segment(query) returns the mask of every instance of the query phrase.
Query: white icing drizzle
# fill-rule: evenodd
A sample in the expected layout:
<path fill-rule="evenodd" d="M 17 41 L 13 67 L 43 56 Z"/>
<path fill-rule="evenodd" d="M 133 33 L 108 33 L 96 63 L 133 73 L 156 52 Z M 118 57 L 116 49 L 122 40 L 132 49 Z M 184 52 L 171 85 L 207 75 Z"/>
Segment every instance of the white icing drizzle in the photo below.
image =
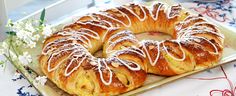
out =
<path fill-rule="evenodd" d="M 90 29 L 84 28 L 80 28 L 79 30 L 81 31 L 64 32 L 60 32 L 57 34 L 64 36 L 66 36 L 71 35 L 69 36 L 78 35 L 86 35 L 95 39 L 99 40 L 100 38 L 99 34 L 96 32 Z M 89 33 L 85 32 L 87 31 L 91 32 Z M 91 33 L 94 35 L 89 34 Z"/>
<path fill-rule="evenodd" d="M 174 5 L 170 6 L 166 7 L 167 8 L 163 11 L 165 12 L 168 19 L 174 18 L 175 17 L 179 15 L 174 15 L 170 17 L 170 15 L 173 9 L 174 11 L 174 8 L 180 8 L 181 11 L 182 9 L 183 8 L 179 5 Z M 179 13 L 179 12 L 180 11 L 176 12 Z"/>
<path fill-rule="evenodd" d="M 113 35 L 108 39 L 108 43 L 112 43 L 112 41 L 113 39 L 123 35 L 124 36 L 132 36 L 133 37 L 133 35 L 131 35 L 131 33 L 127 31 L 124 31 L 117 33 Z"/>
<path fill-rule="evenodd" d="M 127 10 L 135 16 L 141 21 L 143 21 L 147 18 L 146 13 L 142 6 L 139 4 L 135 4 L 138 5 L 144 14 L 144 17 L 142 18 L 135 13 L 134 11 L 129 8 L 128 8 L 125 6 L 124 5 L 120 7 L 127 9 L 125 10 Z"/>
<path fill-rule="evenodd" d="M 110 28 L 114 28 L 114 27 L 111 22 L 105 20 L 101 20 L 94 18 L 91 14 L 89 14 L 85 16 L 89 16 L 91 19 L 92 17 L 92 20 L 99 22 L 103 22 L 107 23 L 110 27 Z"/>
<path fill-rule="evenodd" d="M 160 54 L 160 43 L 159 42 L 150 40 L 145 40 L 147 41 L 142 41 L 141 43 L 142 47 L 146 53 L 150 63 L 152 66 L 156 66 L 155 65 L 157 62 L 159 58 Z M 152 59 L 149 52 L 148 51 L 146 46 L 145 43 L 151 43 L 157 46 L 158 47 L 154 47 L 157 48 L 158 52 L 157 53 L 156 59 L 155 57 L 154 62 Z"/>
<path fill-rule="evenodd" d="M 196 34 L 204 33 L 208 34 L 206 33 L 214 34 L 222 38 L 224 38 L 223 34 L 217 32 L 213 32 L 210 28 L 206 28 L 206 26 L 198 26 L 196 25 L 202 24 L 206 24 L 205 20 L 201 22 L 198 22 L 192 25 L 193 26 L 188 26 L 188 27 L 181 30 L 180 30 L 179 34 L 183 34 L 178 36 L 180 37 L 177 37 L 181 40 L 186 40 L 190 41 L 193 40 L 197 42 L 199 42 L 195 40 L 197 40 L 201 41 L 201 39 L 206 41 L 213 47 L 215 51 L 213 52 L 208 51 L 210 52 L 209 53 L 217 55 L 218 53 L 219 55 L 219 52 L 217 46 L 209 40 L 203 37 L 193 35 Z M 203 19 L 201 18 L 197 17 L 199 18 L 192 18 L 187 21 L 190 21 L 199 19 Z M 192 30 L 195 28 L 197 30 Z"/>
<path fill-rule="evenodd" d="M 55 51 L 55 52 L 51 54 L 50 58 L 48 60 L 48 70 L 49 72 L 53 71 L 58 68 L 60 64 L 62 63 L 66 60 L 74 55 L 74 53 L 78 52 L 82 52 L 83 54 L 80 55 L 85 55 L 86 53 L 84 52 L 88 52 L 82 47 L 82 45 L 74 43 L 70 43 L 72 44 L 65 44 L 65 45 L 60 47 L 56 50 Z M 51 61 L 54 56 L 56 56 L 60 55 L 60 53 L 64 52 L 68 52 L 70 50 L 76 50 L 72 52 L 71 51 L 70 55 L 69 55 L 61 61 L 60 62 L 60 63 L 59 63 L 53 68 L 51 68 Z M 73 47 L 70 47 L 71 46 Z M 68 47 L 70 48 L 67 48 Z"/>
<path fill-rule="evenodd" d="M 191 19 L 185 20 L 183 21 L 187 21 L 182 24 L 187 24 L 192 21 L 200 19 L 202 19 L 202 21 L 194 23 L 192 26 L 188 26 L 188 27 L 181 29 L 181 26 L 178 33 L 178 39 L 180 40 L 187 41 L 185 40 L 190 41 L 192 40 L 196 42 L 201 42 L 201 40 L 205 40 L 206 41 L 213 47 L 215 51 L 213 52 L 209 51 L 209 53 L 217 55 L 218 53 L 219 55 L 219 51 L 216 45 L 206 38 L 194 35 L 195 34 L 199 34 L 203 33 L 208 34 L 213 34 L 221 38 L 224 38 L 223 34 L 222 34 L 218 32 L 214 32 L 214 30 L 218 31 L 219 30 L 215 28 L 211 29 L 213 28 L 206 26 L 197 26 L 202 24 L 202 25 L 206 24 L 213 25 L 207 22 L 204 21 L 207 21 L 202 18 L 198 17 L 192 17 L 190 16 L 185 19 L 189 18 Z M 224 41 L 220 42 L 223 43 L 223 42 Z"/>
<path fill-rule="evenodd" d="M 167 52 L 167 54 L 173 58 L 174 59 L 178 61 L 182 61 L 185 60 L 186 56 L 185 52 L 182 47 L 179 40 L 172 40 L 170 41 L 178 43 L 180 50 L 181 50 L 183 55 L 181 59 L 177 58 L 171 54 L 170 54 L 165 45 L 163 41 L 162 43 L 163 45 L 163 49 Z"/>
<path fill-rule="evenodd" d="M 126 16 L 129 22 L 128 26 L 127 24 L 126 24 L 122 21 L 115 18 L 111 16 L 110 16 L 104 12 L 99 12 L 95 14 L 98 14 L 104 16 L 111 19 L 120 23 L 126 27 L 130 27 L 131 25 L 131 21 L 129 17 L 125 14 L 117 9 L 122 15 L 123 13 L 125 17 Z"/>
<path fill-rule="evenodd" d="M 135 38 L 132 34 L 131 36 L 121 37 L 120 39 L 116 39 L 118 40 L 111 42 L 110 40 L 111 44 L 110 43 L 106 50 L 106 53 L 110 53 L 114 51 L 113 49 L 115 46 L 117 44 L 121 42 L 126 40 L 134 43 L 138 43 L 137 39 L 135 39 Z"/>
<path fill-rule="evenodd" d="M 101 58 L 96 59 L 98 60 L 98 70 L 100 75 L 100 78 L 105 85 L 110 85 L 112 81 L 112 77 L 113 75 L 112 75 L 112 72 L 111 69 L 108 66 L 105 59 L 104 58 L 101 59 Z M 103 73 L 101 68 L 102 68 L 102 63 L 105 65 L 105 70 L 107 69 L 109 73 L 109 81 L 108 82 L 104 80 Z M 101 63 L 101 62 L 103 62 Z"/>
<path fill-rule="evenodd" d="M 200 20 L 206 21 L 204 19 L 198 16 L 192 15 L 187 16 L 184 20 L 183 19 L 184 23 L 186 23 L 186 24 L 199 19 Z"/>
<path fill-rule="evenodd" d="M 175 26 L 175 29 L 178 31 L 186 29 L 181 27 L 183 27 L 183 25 L 186 25 L 195 20 L 199 19 L 203 20 L 204 19 L 191 15 L 190 15 L 186 17 L 183 21 L 179 22 L 180 26 Z M 198 23 L 200 22 L 195 22 Z"/>
<path fill-rule="evenodd" d="M 206 41 L 213 46 L 213 47 L 215 51 L 216 52 L 210 52 L 209 50 L 209 53 L 217 55 L 218 53 L 219 55 L 218 49 L 215 44 L 210 41 L 207 39 L 203 37 L 195 36 L 190 36 L 192 37 L 188 37 L 181 39 L 184 40 L 189 40 L 187 41 L 193 40 L 197 42 L 200 42 L 202 38 L 204 40 Z M 196 41 L 199 40 L 200 40 L 200 41 Z"/>
<path fill-rule="evenodd" d="M 68 50 L 64 50 L 62 51 L 57 53 L 53 53 L 50 57 L 48 61 L 48 65 L 47 69 L 49 72 L 53 71 L 57 69 L 61 63 L 68 59 L 68 57 L 71 57 L 69 56 L 61 61 L 53 68 L 51 68 L 51 61 L 54 56 L 60 55 L 61 52 L 66 51 Z M 74 53 L 73 51 L 72 53 Z M 72 54 L 71 53 L 71 55 L 72 55 Z"/>
<path fill-rule="evenodd" d="M 184 38 L 182 37 L 184 34 L 184 37 L 188 37 L 196 34 L 199 34 L 203 33 L 207 34 L 208 33 L 213 34 L 219 37 L 224 38 L 224 36 L 220 33 L 215 32 L 211 30 L 208 29 L 210 28 L 207 28 L 199 26 L 191 26 L 193 27 L 189 27 L 182 30 L 178 33 L 178 37 L 179 39 Z"/>
<path fill-rule="evenodd" d="M 141 69 L 140 65 L 134 62 L 129 61 L 130 63 L 135 64 L 136 67 L 132 67 L 128 62 L 126 62 L 118 57 L 120 56 L 120 55 L 129 53 L 130 52 L 136 53 L 137 54 L 143 57 L 145 57 L 145 53 L 143 53 L 143 51 L 137 48 L 130 48 L 128 49 L 127 47 L 127 49 L 119 51 L 116 52 L 111 58 L 107 58 L 108 60 L 112 62 L 112 61 L 117 62 L 117 61 L 121 63 L 120 64 L 124 65 L 131 70 L 137 71 Z M 102 58 L 98 58 L 97 60 L 98 64 L 97 67 L 98 65 L 98 69 L 100 76 L 100 77 L 102 81 L 105 85 L 109 85 L 112 81 L 112 75 L 113 77 L 111 69 L 109 68 L 107 62 L 106 64 L 106 59 Z M 108 82 L 104 80 L 103 74 L 101 68 L 102 68 L 101 64 L 102 66 L 101 62 L 105 65 L 105 69 L 107 69 L 109 73 L 109 80 Z"/>
<path fill-rule="evenodd" d="M 73 59 L 70 61 L 69 65 L 67 65 L 66 69 L 64 74 L 66 75 L 64 76 L 68 76 L 76 70 L 78 69 L 76 68 L 79 68 L 82 63 L 86 58 L 86 54 L 85 53 L 81 53 L 83 54 L 73 55 Z M 73 61 L 75 61 L 79 62 L 76 67 L 75 67 L 69 72 L 67 72 L 70 67 L 73 63 Z M 79 61 L 78 59 L 80 59 L 78 58 L 82 57 L 82 60 Z"/>
<path fill-rule="evenodd" d="M 127 14 L 124 13 L 116 8 L 113 9 L 117 10 L 120 14 L 121 13 L 123 17 L 124 15 L 127 19 L 129 23 L 128 24 L 128 25 L 124 23 L 124 22 L 113 17 L 106 14 L 104 13 L 106 12 L 100 12 L 96 14 L 99 14 L 106 17 L 111 19 L 120 23 L 124 26 L 126 27 L 130 27 L 131 25 L 131 21 Z M 110 33 L 110 29 L 114 29 L 114 27 L 109 27 L 111 28 L 107 28 L 107 30 L 104 35 L 102 39 L 102 42 L 104 42 L 105 38 L 108 33 L 109 31 Z M 110 24 L 113 26 L 111 22 Z M 105 21 L 105 20 L 104 19 L 104 21 Z M 107 20 L 107 22 L 108 22 L 108 21 Z"/>
<path fill-rule="evenodd" d="M 121 51 L 116 51 L 118 52 L 113 55 L 115 58 L 115 55 L 118 56 L 122 54 L 125 54 L 131 52 L 139 55 L 140 56 L 145 58 L 146 56 L 144 52 L 138 48 L 132 47 L 128 47 L 130 48 L 126 48 Z"/>
<path fill-rule="evenodd" d="M 104 29 L 108 29 L 108 27 L 106 26 L 100 25 L 102 24 L 98 25 L 100 24 L 95 24 L 91 22 L 85 22 L 77 21 L 77 23 L 84 24 L 84 25 L 88 24 L 92 24 L 91 25 L 100 27 Z"/>
<path fill-rule="evenodd" d="M 54 48 L 52 48 L 50 47 L 57 46 L 58 43 L 69 41 L 70 41 L 71 39 L 72 43 L 77 42 L 77 40 L 81 41 L 81 42 L 86 45 L 83 46 L 87 47 L 90 46 L 91 48 L 91 43 L 89 39 L 88 38 L 86 39 L 86 37 L 82 35 L 77 35 L 79 36 L 69 36 L 68 38 L 64 38 L 56 40 L 47 44 L 43 49 L 42 54 L 45 55 L 46 55 L 50 52 L 56 49 Z M 87 42 L 83 40 L 84 39 L 80 37 L 83 37 L 87 40 L 88 40 L 88 44 Z M 52 49 L 50 49 L 45 52 L 44 51 L 49 48 L 50 48 Z"/>
<path fill-rule="evenodd" d="M 106 12 L 98 12 L 97 14 L 101 15 L 116 21 L 120 23 L 124 26 L 128 28 L 129 27 L 130 27 L 132 22 L 131 21 L 127 14 L 123 13 L 123 12 L 116 8 L 113 9 L 116 10 L 120 13 L 127 18 L 128 22 L 129 22 L 128 25 L 124 23 L 124 22 L 113 17 L 106 14 L 104 13 Z M 129 8 L 128 8 L 125 6 L 124 5 L 122 6 L 121 7 L 127 10 L 131 13 L 137 18 L 141 21 L 142 21 L 146 20 L 147 16 L 147 15 L 144 9 L 142 8 L 144 7 L 139 4 L 136 5 L 142 10 L 142 11 L 144 15 L 144 17 L 142 18 L 138 15 L 132 10 Z M 157 11 L 158 11 L 157 13 L 156 11 L 156 16 L 155 18 L 153 14 L 149 9 L 149 13 L 150 13 L 152 18 L 156 21 L 157 20 L 159 11 L 160 10 L 162 6 L 164 6 L 163 4 L 159 6 Z M 109 28 L 105 33 L 105 34 L 102 39 L 103 43 L 105 39 L 105 38 L 109 31 Z M 169 12 L 167 16 L 168 16 L 169 19 Z M 91 17 L 93 18 L 92 15 Z M 174 15 L 173 17 L 175 17 Z M 170 10 L 171 12 L 171 9 Z"/>
<path fill-rule="evenodd" d="M 128 54 L 133 53 L 138 54 L 136 55 L 143 57 L 141 58 L 145 58 L 146 57 L 144 52 L 138 48 L 132 47 L 130 47 L 123 50 L 121 50 L 117 51 L 115 54 L 113 54 L 112 58 L 113 56 L 113 60 L 115 58 L 117 60 L 122 64 L 124 65 L 131 70 L 137 71 L 141 69 L 140 65 L 134 62 L 130 61 L 129 62 L 136 65 L 136 67 L 132 67 L 130 64 L 119 58 L 120 55 L 124 54 Z"/>
<path fill-rule="evenodd" d="M 80 31 L 65 32 L 63 31 L 64 32 L 59 32 L 58 35 L 67 36 L 68 36 L 67 38 L 63 38 L 58 40 L 56 40 L 47 44 L 43 49 L 42 54 L 46 55 L 47 54 L 52 50 L 56 49 L 54 48 L 53 48 L 45 53 L 44 50 L 47 50 L 45 49 L 49 48 L 58 43 L 67 41 L 72 40 L 73 42 L 77 42 L 78 40 L 82 42 L 84 45 L 85 43 L 85 47 L 90 47 L 91 49 L 92 45 L 92 44 L 89 38 L 85 36 L 88 36 L 92 38 L 97 39 L 97 40 L 101 38 L 100 37 L 98 33 L 90 29 L 85 28 L 81 28 L 79 29 Z M 83 31 L 88 31 L 92 33 L 93 35 L 90 34 Z"/>
<path fill-rule="evenodd" d="M 112 24 L 111 22 L 105 20 L 101 20 L 101 21 L 106 23 L 109 24 L 110 28 L 115 28 Z"/>
<path fill-rule="evenodd" d="M 153 10 L 149 10 L 149 12 L 153 20 L 156 21 L 158 18 L 159 12 L 161 8 L 163 5 L 162 3 L 157 3 L 160 4 L 158 7 L 157 11 L 156 9 L 156 14 L 154 15 L 153 12 L 154 10 L 155 12 L 154 8 L 149 8 Z M 155 6 L 157 4 L 155 3 L 154 2 L 152 6 Z M 153 17 L 155 16 L 156 15 L 156 17 Z"/>
<path fill-rule="evenodd" d="M 207 34 L 208 33 L 216 35 L 219 37 L 224 38 L 224 36 L 222 34 L 214 32 L 210 30 L 206 29 L 203 29 L 199 30 L 192 30 L 192 32 L 188 32 L 190 36 L 191 35 L 199 34 L 203 33 Z"/>
<path fill-rule="evenodd" d="M 182 58 L 177 58 L 168 51 L 164 41 L 159 42 L 151 40 L 141 41 L 140 45 L 143 50 L 136 47 L 131 47 L 125 48 L 121 50 L 113 50 L 115 45 L 126 40 L 134 43 L 138 43 L 138 42 L 134 35 L 129 31 L 123 31 L 115 34 L 110 37 L 107 42 L 109 44 L 106 50 L 106 54 L 113 52 L 110 58 L 104 59 L 106 58 L 98 58 L 94 57 L 88 52 L 87 47 L 92 47 L 92 43 L 88 37 L 95 38 L 93 39 L 99 40 L 101 39 L 103 43 L 106 36 L 112 29 L 119 28 L 119 23 L 128 28 L 132 26 L 132 22 L 128 15 L 123 12 L 117 8 L 114 8 L 114 10 L 118 11 L 122 16 L 127 18 L 128 24 L 116 18 L 111 16 L 106 12 L 104 11 L 96 13 L 97 14 L 118 22 L 114 24 L 113 22 L 105 20 L 98 16 L 94 16 L 90 14 L 86 16 L 92 17 L 92 21 L 94 21 L 97 23 L 89 22 L 85 22 L 77 21 L 77 23 L 84 24 L 88 24 L 102 28 L 106 30 L 102 38 L 100 38 L 99 34 L 91 29 L 85 28 L 81 28 L 78 30 L 67 32 L 59 32 L 58 34 L 66 37 L 67 38 L 62 38 L 49 43 L 44 46 L 42 53 L 44 55 L 48 55 L 52 52 L 48 60 L 47 65 L 47 70 L 50 72 L 56 70 L 65 60 L 70 60 L 69 64 L 66 66 L 65 73 L 64 71 L 65 76 L 69 76 L 71 74 L 80 67 L 80 66 L 87 58 L 92 59 L 90 63 L 98 68 L 99 75 L 102 82 L 106 85 L 110 85 L 112 82 L 113 75 L 112 71 L 109 67 L 107 61 L 119 62 L 119 65 L 124 65 L 129 69 L 135 71 L 141 70 L 140 65 L 134 62 L 127 60 L 120 59 L 119 56 L 123 54 L 129 54 L 133 53 L 141 57 L 145 58 L 147 57 L 151 65 L 154 66 L 156 65 L 160 56 L 160 44 L 162 44 L 163 49 L 169 56 L 178 61 L 182 61 L 186 59 L 186 54 L 180 42 L 183 41 L 189 41 L 193 40 L 197 42 L 197 40 L 204 40 L 214 47 L 215 51 L 209 53 L 215 54 L 219 54 L 219 50 L 218 50 L 216 45 L 206 38 L 197 36 L 194 34 L 204 33 L 208 33 L 216 35 L 223 38 L 223 34 L 215 32 L 207 26 L 197 26 L 203 24 L 210 24 L 206 22 L 197 22 L 191 26 L 187 26 L 187 28 L 182 28 L 184 24 L 188 24 L 190 22 L 198 19 L 202 19 L 204 21 L 202 18 L 191 17 L 189 16 L 185 18 L 184 22 L 181 22 L 182 25 L 175 29 L 179 31 L 177 34 L 177 40 L 171 40 L 171 42 L 177 43 L 179 48 L 182 52 Z M 171 9 L 177 6 L 165 7 L 167 6 L 159 2 L 158 8 L 153 8 L 153 10 L 149 9 L 149 13 L 153 20 L 158 20 L 158 15 L 160 11 L 163 7 L 166 15 L 168 19 L 175 18 L 176 14 L 170 17 Z M 133 10 L 126 6 L 122 6 L 119 8 L 123 8 L 128 11 L 141 21 L 145 21 L 148 17 L 142 5 L 136 4 L 134 6 L 139 8 L 140 14 L 135 14 L 136 9 Z M 59 55 L 64 52 L 68 52 L 69 51 L 73 51 L 66 57 L 62 59 L 57 65 L 52 68 L 51 66 L 51 62 L 54 57 Z M 153 61 L 151 57 L 146 45 L 146 43 L 152 44 L 157 50 L 157 55 Z M 107 82 L 104 78 L 103 70 L 107 70 L 109 75 L 109 79 Z M 68 72 L 69 69 L 74 62 L 79 63 L 73 69 Z M 73 41 L 63 45 L 57 45 L 58 43 L 62 43 L 68 41 Z M 140 13 L 144 13 L 144 18 L 141 17 Z M 105 23 L 109 25 L 109 26 L 104 25 L 100 23 Z M 77 44 L 79 40 L 83 44 Z M 154 16 L 153 11 L 157 11 Z M 131 67 L 134 63 L 135 67 Z M 115 40 L 113 39 L 118 38 Z"/>
<path fill-rule="evenodd" d="M 214 26 L 211 25 L 214 25 L 208 22 L 204 22 L 206 21 L 202 22 L 198 22 L 193 25 L 196 26 L 201 26 L 205 28 L 209 28 L 207 29 L 212 30 L 213 29 L 213 32 L 215 30 L 220 31 Z M 211 26 L 211 27 L 206 26 L 204 25 L 208 25 Z M 214 28 L 210 28 L 212 27 L 213 27 Z"/>
<path fill-rule="evenodd" d="M 138 67 L 133 67 L 126 62 L 125 62 L 119 58 L 117 57 L 118 62 L 119 61 L 124 65 L 131 70 L 136 71 L 141 70 L 141 68 L 139 64 L 133 62 L 131 62 L 137 66 Z"/>
<path fill-rule="evenodd" d="M 147 56 L 149 61 L 152 66 L 155 66 L 160 56 L 160 44 L 163 44 L 163 48 L 168 55 L 169 55 L 174 59 L 178 61 L 182 61 L 185 60 L 186 56 L 185 57 L 185 53 L 181 45 L 179 40 L 172 40 L 172 42 L 174 42 L 178 43 L 178 45 L 180 49 L 181 50 L 183 55 L 182 54 L 183 57 L 181 59 L 177 58 L 169 53 L 169 52 L 166 47 L 164 43 L 164 41 L 158 42 L 159 41 L 148 40 L 144 40 L 146 41 L 142 41 L 141 44 L 142 47 L 146 53 L 146 57 Z M 154 60 L 154 62 L 152 59 L 149 52 L 148 52 L 147 48 L 146 43 L 151 43 L 153 47 L 157 49 L 157 55 Z"/>
<path fill-rule="evenodd" d="M 191 41 L 192 40 L 197 42 L 201 42 L 201 38 L 202 39 L 206 41 L 213 46 L 213 47 L 215 51 L 216 52 L 211 52 L 209 53 L 215 54 L 219 54 L 218 51 L 218 50 L 215 44 L 214 44 L 210 41 L 207 39 L 203 37 L 195 36 L 188 36 L 190 37 L 185 37 L 179 40 L 186 41 Z"/>

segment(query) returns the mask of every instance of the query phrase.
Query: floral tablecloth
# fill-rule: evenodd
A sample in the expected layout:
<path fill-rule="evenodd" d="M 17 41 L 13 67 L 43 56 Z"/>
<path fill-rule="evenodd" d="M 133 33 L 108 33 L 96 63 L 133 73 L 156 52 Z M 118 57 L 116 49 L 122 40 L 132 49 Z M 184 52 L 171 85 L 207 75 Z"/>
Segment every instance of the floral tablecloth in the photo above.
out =
<path fill-rule="evenodd" d="M 178 80 L 169 84 L 164 85 L 138 95 L 143 96 L 197 96 L 236 96 L 236 62 L 222 66 L 194 75 Z M 191 0 L 184 2 L 182 2 L 186 0 L 181 0 L 181 4 L 185 7 L 197 12 L 203 15 L 203 16 L 207 16 L 212 18 L 217 21 L 222 23 L 223 25 L 231 27 L 234 31 L 236 28 L 236 1 L 230 0 L 215 0 L 218 2 L 210 3 L 203 2 L 197 1 L 191 2 Z M 8 63 L 6 66 L 2 66 L 0 61 L 0 96 L 37 96 L 39 95 L 36 90 L 32 87 L 22 75 L 16 71 L 12 65 Z M 106 0 L 105 4 L 109 4 L 111 0 Z M 3 56 L 0 56 L 1 61 L 3 58 Z M 101 6 L 96 6 L 99 7 Z"/>

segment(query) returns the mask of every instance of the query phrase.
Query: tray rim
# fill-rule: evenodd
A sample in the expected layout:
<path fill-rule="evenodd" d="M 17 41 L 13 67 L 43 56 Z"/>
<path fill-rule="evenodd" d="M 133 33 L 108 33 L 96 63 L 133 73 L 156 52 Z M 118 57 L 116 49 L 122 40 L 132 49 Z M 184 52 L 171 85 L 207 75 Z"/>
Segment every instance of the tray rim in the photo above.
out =
<path fill-rule="evenodd" d="M 135 89 L 119 95 L 122 96 L 133 95 L 137 94 L 142 93 L 146 91 L 150 90 L 154 88 L 156 88 L 161 85 L 167 84 L 174 81 L 190 75 L 191 75 L 204 71 L 208 69 L 214 68 L 230 63 L 236 61 L 236 53 L 233 54 L 224 58 L 226 60 L 221 60 L 218 64 L 209 68 L 202 69 L 196 70 L 186 73 L 180 75 L 174 76 L 167 78 L 164 79 L 160 81 L 156 81 L 146 85 L 140 87 Z M 217 26 L 224 29 L 225 30 L 229 30 L 227 31 L 232 32 L 236 33 L 236 32 L 227 28 L 227 26 L 222 25 L 218 22 L 215 21 L 210 18 L 204 17 L 205 18 L 210 22 L 215 24 Z M 47 95 L 51 96 L 43 91 L 42 90 L 43 86 L 38 85 L 34 83 L 32 83 L 34 88 L 42 95 L 49 96 Z M 62 22 L 57 23 L 51 26 L 54 27 L 55 27 L 55 28 L 63 24 L 64 23 L 66 23 L 63 21 L 67 21 L 71 19 L 66 19 L 62 20 Z M 171 0 L 168 0 L 166 3 L 170 5 L 176 4 L 180 4 L 178 3 L 177 3 Z M 26 76 L 24 77 L 26 77 L 29 82 L 31 82 L 28 79 L 30 77 Z M 186 9 L 188 11 L 192 13 L 193 13 L 193 11 Z M 14 63 L 20 63 L 18 62 L 11 62 Z M 71 20 L 76 18 L 74 18 L 71 16 L 72 17 Z M 171 2 L 168 2 L 169 1 Z"/>

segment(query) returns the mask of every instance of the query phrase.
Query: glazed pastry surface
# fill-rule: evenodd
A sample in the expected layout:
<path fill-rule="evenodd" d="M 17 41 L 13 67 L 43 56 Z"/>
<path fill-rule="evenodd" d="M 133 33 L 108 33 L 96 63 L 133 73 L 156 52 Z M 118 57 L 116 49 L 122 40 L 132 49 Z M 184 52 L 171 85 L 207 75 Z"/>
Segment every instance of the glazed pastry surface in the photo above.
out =
<path fill-rule="evenodd" d="M 218 62 L 222 55 L 224 37 L 220 32 L 215 25 L 211 24 L 200 16 L 191 14 L 185 10 L 179 5 L 168 6 L 167 4 L 160 3 L 156 3 L 151 6 L 146 6 L 132 3 L 130 4 L 105 10 L 95 13 L 90 13 L 84 16 L 83 16 L 74 23 L 66 26 L 60 31 L 56 32 L 51 36 L 45 40 L 42 53 L 39 59 L 41 68 L 45 75 L 60 88 L 72 95 L 79 95 L 83 96 L 92 95 L 117 95 L 134 89 L 143 85 L 148 73 L 165 76 L 171 76 L 180 74 L 195 70 L 199 68 L 206 68 L 212 66 Z M 173 39 L 160 41 L 150 40 L 145 40 L 139 41 L 134 34 L 137 34 L 150 31 L 161 32 L 171 35 Z M 103 50 L 103 58 L 98 58 L 92 55 L 92 54 L 101 49 Z"/>

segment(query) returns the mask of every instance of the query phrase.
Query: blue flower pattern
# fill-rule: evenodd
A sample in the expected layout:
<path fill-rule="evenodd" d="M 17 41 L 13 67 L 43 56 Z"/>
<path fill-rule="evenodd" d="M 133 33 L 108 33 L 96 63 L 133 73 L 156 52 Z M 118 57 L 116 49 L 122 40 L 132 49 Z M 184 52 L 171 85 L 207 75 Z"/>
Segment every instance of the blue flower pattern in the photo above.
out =
<path fill-rule="evenodd" d="M 225 23 L 227 23 L 229 26 L 236 27 L 236 13 L 234 13 L 236 10 L 236 1 L 232 0 L 219 0 L 216 2 L 206 2 L 194 1 L 195 4 L 196 2 L 196 6 L 189 9 L 193 9 L 203 15 L 209 16 L 210 17 L 216 20 L 217 21 Z"/>

